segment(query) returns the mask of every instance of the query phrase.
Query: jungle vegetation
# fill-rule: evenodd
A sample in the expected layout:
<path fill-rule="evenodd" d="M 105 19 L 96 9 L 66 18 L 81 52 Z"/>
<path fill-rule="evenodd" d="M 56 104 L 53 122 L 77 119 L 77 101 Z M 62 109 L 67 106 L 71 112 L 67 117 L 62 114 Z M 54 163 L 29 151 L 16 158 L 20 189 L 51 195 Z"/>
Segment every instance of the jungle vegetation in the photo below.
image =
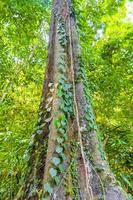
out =
<path fill-rule="evenodd" d="M 101 1 L 92 0 L 86 1 L 73 0 L 73 19 L 76 19 L 76 26 L 79 39 L 79 47 L 81 54 L 81 66 L 85 69 L 80 71 L 79 76 L 86 80 L 85 85 L 89 91 L 88 95 L 91 99 L 96 120 L 97 128 L 97 134 L 100 145 L 99 147 L 102 157 L 107 159 L 119 185 L 124 189 L 132 199 L 133 177 L 133 150 L 132 146 L 133 142 L 133 129 L 132 125 L 133 113 L 133 84 L 132 77 L 133 69 L 133 43 L 133 31 L 131 10 L 133 7 L 132 1 L 119 0 Z M 48 50 L 49 31 L 52 5 L 52 1 L 40 0 L 0 0 L 0 96 L 0 190 L 0 200 L 10 199 L 14 199 L 25 180 L 25 174 L 29 157 L 27 153 L 33 133 L 41 129 L 37 130 L 38 113 L 40 102 L 43 102 L 42 96 L 43 84 L 47 60 Z M 66 85 L 64 90 L 71 89 L 71 85 Z M 69 187 L 67 192 L 73 195 L 73 191 Z M 57 165 L 59 160 L 52 161 Z M 64 112 L 72 113 L 71 109 Z M 52 187 L 47 187 L 49 193 Z M 54 176 L 55 170 L 50 172 Z M 58 121 L 55 121 L 55 125 L 58 126 Z M 59 96 L 63 96 L 60 91 Z M 57 178 L 56 183 L 60 182 Z M 57 149 L 58 152 L 63 150 Z"/>

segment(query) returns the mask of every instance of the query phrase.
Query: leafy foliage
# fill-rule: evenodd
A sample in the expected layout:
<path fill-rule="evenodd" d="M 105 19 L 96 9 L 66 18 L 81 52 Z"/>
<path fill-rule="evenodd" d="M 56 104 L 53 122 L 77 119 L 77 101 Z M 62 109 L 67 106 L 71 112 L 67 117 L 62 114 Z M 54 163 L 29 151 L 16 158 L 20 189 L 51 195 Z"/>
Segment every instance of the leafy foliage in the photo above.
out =
<path fill-rule="evenodd" d="M 1 56 L 0 61 L 0 134 L 0 176 L 1 180 L 0 187 L 0 195 L 4 199 L 11 199 L 16 193 L 21 184 L 20 178 L 25 168 L 28 157 L 24 156 L 24 152 L 28 145 L 30 137 L 35 128 L 42 87 L 44 69 L 47 53 L 48 33 L 50 17 L 51 1 L 33 0 L 24 1 L 12 0 L 0 0 L 0 36 L 1 40 L 0 45 L 0 52 Z M 131 22 L 126 20 L 126 15 L 125 0 L 97 1 L 92 0 L 88 1 L 84 0 L 82 2 L 78 0 L 74 0 L 74 5 L 80 39 L 83 64 L 85 67 L 86 74 L 89 78 L 87 85 L 92 91 L 93 102 L 97 123 L 99 127 L 99 135 L 103 141 L 107 156 L 113 171 L 115 172 L 117 178 L 128 192 L 132 193 L 132 161 L 133 157 L 132 140 L 133 133 L 132 124 L 133 115 L 132 114 L 132 95 L 133 91 L 132 82 L 132 74 L 133 70 L 132 63 L 132 58 L 133 46 L 132 41 L 133 30 Z M 63 149 L 60 145 L 67 139 L 61 136 L 65 131 L 66 121 L 64 117 L 61 119 L 56 119 L 54 123 L 59 132 L 57 143 L 56 153 L 61 155 L 61 157 L 53 157 L 52 163 L 55 167 L 51 168 L 50 173 L 57 185 L 59 181 L 54 168 L 58 167 L 59 172 L 64 173 L 64 167 L 60 161 L 64 159 Z M 58 89 L 58 96 L 66 99 L 60 105 L 63 112 L 72 112 L 71 103 L 71 86 L 65 82 L 65 77 L 60 78 L 60 85 Z M 62 38 L 64 33 L 60 26 L 59 32 L 61 35 L 60 41 L 63 48 L 66 43 Z M 52 186 L 48 183 L 44 185 L 46 192 L 52 194 Z M 65 69 L 63 59 L 60 60 L 60 69 L 63 73 Z M 48 99 L 47 112 L 51 111 L 49 105 L 53 99 Z M 41 133 L 42 127 L 38 127 L 38 134 Z M 46 123 L 52 119 L 48 118 Z"/>
<path fill-rule="evenodd" d="M 89 82 L 88 86 L 91 90 L 93 101 L 94 109 L 98 126 L 99 126 L 99 134 L 102 139 L 110 165 L 117 178 L 125 188 L 127 192 L 132 192 L 132 149 L 133 138 L 132 119 L 133 118 L 132 111 L 132 93 L 133 95 L 132 78 L 133 63 L 132 54 L 132 36 L 133 30 L 131 22 L 127 20 L 127 16 L 128 10 L 125 9 L 125 1 L 106 1 L 102 1 L 94 6 L 94 1 L 89 7 L 92 11 L 88 10 L 88 5 L 85 0 L 82 3 L 75 1 L 78 23 L 77 24 L 79 29 L 83 64 L 86 68 L 86 73 L 88 74 Z M 80 9 L 82 9 L 82 18 L 80 15 Z"/>
<path fill-rule="evenodd" d="M 0 46 L 0 52 L 1 56 L 0 61 L 0 123 L 0 175 L 1 179 L 0 190 L 0 195 L 4 199 L 11 199 L 17 191 L 19 186 L 19 181 L 25 165 L 27 158 L 23 156 L 29 142 L 30 135 L 34 130 L 37 117 L 37 110 L 38 110 L 41 93 L 43 80 L 44 67 L 47 51 L 47 43 L 46 39 L 47 35 L 49 20 L 49 16 L 48 7 L 44 7 L 43 1 L 42 2 L 32 0 L 28 1 L 20 1 L 9 0 L 5 1 L 0 1 L 0 14 L 1 12 L 0 21 L 0 35 L 1 39 Z"/>

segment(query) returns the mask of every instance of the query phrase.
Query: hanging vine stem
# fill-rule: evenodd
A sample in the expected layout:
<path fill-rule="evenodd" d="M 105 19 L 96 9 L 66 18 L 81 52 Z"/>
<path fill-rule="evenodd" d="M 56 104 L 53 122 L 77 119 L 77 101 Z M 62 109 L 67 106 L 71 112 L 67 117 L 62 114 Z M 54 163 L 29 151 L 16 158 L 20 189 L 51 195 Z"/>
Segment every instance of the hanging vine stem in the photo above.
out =
<path fill-rule="evenodd" d="M 60 183 L 56 190 L 52 196 L 52 200 L 55 200 L 56 199 L 56 195 L 61 186 L 61 185 L 66 177 L 67 174 L 69 170 L 75 159 L 76 158 L 73 158 L 68 167 L 65 173 L 62 178 Z M 73 123 L 67 132 L 68 132 L 73 128 L 74 124 L 75 123 Z"/>
<path fill-rule="evenodd" d="M 66 1 L 67 8 L 68 12 L 68 21 L 69 19 L 68 23 L 69 31 L 70 49 L 70 61 L 72 76 L 73 91 L 73 95 L 74 105 L 76 117 L 78 132 L 79 141 L 80 145 L 81 157 L 82 155 L 83 162 L 85 173 L 85 180 L 87 192 L 90 197 L 90 199 L 94 200 L 93 199 L 95 198 L 93 198 L 93 194 L 92 189 L 90 183 L 88 179 L 88 168 L 86 162 L 83 148 L 82 139 L 81 133 L 80 131 L 80 127 L 79 116 L 78 107 L 76 99 L 75 82 L 74 71 L 73 54 L 72 41 L 71 36 L 72 38 L 71 27 L 70 29 L 71 25 L 70 14 L 68 2 Z M 89 190 L 90 188 L 90 192 Z"/>
<path fill-rule="evenodd" d="M 94 166 L 90 163 L 91 165 L 91 167 L 97 176 L 100 182 L 103 192 L 103 200 L 106 200 L 105 191 L 104 186 L 101 179 Z"/>
<path fill-rule="evenodd" d="M 69 170 L 75 159 L 76 158 L 73 158 L 68 167 L 67 170 L 63 176 L 59 185 L 54 193 L 51 198 L 53 199 L 51 200 L 55 200 L 56 199 L 56 195 L 61 186 L 61 185 L 66 177 L 67 174 Z M 74 125 L 73 123 L 71 127 L 70 126 L 68 133 L 70 130 L 70 128 L 71 130 Z"/>
<path fill-rule="evenodd" d="M 74 160 L 73 158 L 68 168 L 67 169 L 67 170 L 62 178 L 62 179 L 58 187 L 52 196 L 52 200 L 55 200 L 56 198 L 56 196 L 55 196 L 58 191 L 60 188 L 60 187 L 64 180 L 70 168 L 74 161 Z"/>

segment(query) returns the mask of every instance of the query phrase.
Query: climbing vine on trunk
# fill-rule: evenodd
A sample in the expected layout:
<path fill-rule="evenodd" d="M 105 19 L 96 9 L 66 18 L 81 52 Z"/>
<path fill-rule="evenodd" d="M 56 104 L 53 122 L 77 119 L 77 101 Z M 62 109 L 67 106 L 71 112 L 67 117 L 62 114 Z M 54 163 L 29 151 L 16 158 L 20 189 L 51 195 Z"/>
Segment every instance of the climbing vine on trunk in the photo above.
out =
<path fill-rule="evenodd" d="M 107 199 L 126 199 L 126 198 L 121 190 L 116 184 L 115 180 L 102 153 L 96 133 L 96 125 L 92 107 L 90 94 L 88 88 L 88 82 L 79 50 L 79 44 L 76 29 L 76 24 L 71 2 L 70 0 L 54 0 L 53 5 L 51 22 L 49 48 L 48 59 L 42 95 L 42 100 L 40 105 L 38 121 L 35 133 L 33 134 L 31 142 L 25 156 L 27 159 L 28 167 L 23 184 L 16 198 L 22 200 L 31 200 L 29 199 L 42 200 L 54 199 L 61 200 L 78 200 Z"/>

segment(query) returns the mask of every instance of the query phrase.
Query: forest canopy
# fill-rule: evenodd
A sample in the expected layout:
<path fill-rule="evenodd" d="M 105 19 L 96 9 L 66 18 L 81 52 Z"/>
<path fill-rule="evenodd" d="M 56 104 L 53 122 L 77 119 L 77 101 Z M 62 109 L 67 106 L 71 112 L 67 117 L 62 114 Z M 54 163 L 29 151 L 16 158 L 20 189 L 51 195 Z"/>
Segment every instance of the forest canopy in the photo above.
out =
<path fill-rule="evenodd" d="M 132 169 L 133 165 L 133 119 L 133 64 L 133 17 L 132 13 L 133 9 L 133 2 L 122 0 L 99 1 L 95 0 L 84 1 L 74 0 L 73 5 L 76 20 L 80 43 L 80 48 L 82 56 L 82 63 L 86 70 L 86 74 L 88 78 L 88 87 L 91 93 L 98 129 L 98 135 L 99 141 L 103 142 L 104 149 L 106 153 L 101 152 L 103 156 L 106 156 L 119 184 L 125 189 L 130 196 L 133 195 L 133 181 L 133 173 Z M 0 0 L 0 94 L 0 192 L 0 197 L 2 200 L 11 199 L 15 196 L 23 180 L 22 178 L 26 165 L 27 158 L 25 152 L 27 148 L 32 134 L 35 130 L 41 96 L 47 56 L 48 40 L 52 2 L 47 0 L 4 0 Z"/>

